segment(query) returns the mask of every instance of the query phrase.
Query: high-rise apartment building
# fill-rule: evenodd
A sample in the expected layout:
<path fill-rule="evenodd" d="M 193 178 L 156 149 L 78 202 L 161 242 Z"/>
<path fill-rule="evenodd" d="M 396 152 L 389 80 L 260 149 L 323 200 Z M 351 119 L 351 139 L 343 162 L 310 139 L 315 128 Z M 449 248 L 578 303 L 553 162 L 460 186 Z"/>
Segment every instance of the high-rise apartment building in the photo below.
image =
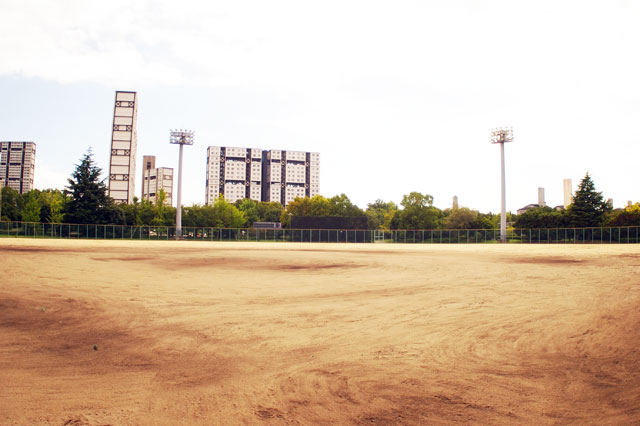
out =
<path fill-rule="evenodd" d="M 207 173 L 205 203 L 210 205 L 222 194 L 229 202 L 234 202 L 239 199 L 250 198 L 261 202 L 262 180 L 262 153 L 261 149 L 249 148 L 225 147 L 210 146 L 207 150 Z"/>
<path fill-rule="evenodd" d="M 222 194 L 229 202 L 234 202 L 239 199 L 250 198 L 259 201 L 272 201 L 279 202 L 285 206 L 296 197 L 312 197 L 319 193 L 319 153 L 274 150 L 268 151 L 252 148 L 220 147 L 212 146 L 208 148 L 207 165 L 206 203 L 211 204 Z"/>
<path fill-rule="evenodd" d="M 284 206 L 297 197 L 313 197 L 319 193 L 319 153 L 313 152 L 270 150 L 263 153 L 264 182 L 263 201 L 279 202 Z"/>
<path fill-rule="evenodd" d="M 109 176 L 109 195 L 118 203 L 131 203 L 134 195 L 134 188 L 137 142 L 136 122 L 137 118 L 137 92 L 117 91 L 115 97 L 114 115 L 113 124 Z"/>
<path fill-rule="evenodd" d="M 33 142 L 23 142 L 5 141 L 0 143 L 0 188 L 8 186 L 22 194 L 33 190 L 35 162 L 36 144 Z"/>
<path fill-rule="evenodd" d="M 156 168 L 155 163 L 155 156 L 143 156 L 142 187 L 142 199 L 150 201 L 155 204 L 160 189 L 163 189 L 166 195 L 164 204 L 168 206 L 172 206 L 173 180 L 173 168 L 160 167 Z"/>

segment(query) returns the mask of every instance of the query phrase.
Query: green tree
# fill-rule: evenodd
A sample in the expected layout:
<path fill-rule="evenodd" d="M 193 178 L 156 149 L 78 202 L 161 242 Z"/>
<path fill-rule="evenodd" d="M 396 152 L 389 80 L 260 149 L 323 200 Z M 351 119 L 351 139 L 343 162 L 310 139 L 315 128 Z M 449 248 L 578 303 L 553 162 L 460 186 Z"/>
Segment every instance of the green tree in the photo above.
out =
<path fill-rule="evenodd" d="M 329 199 L 330 207 L 330 216 L 364 216 L 364 211 L 357 206 L 353 204 L 347 196 L 343 193 L 333 197 Z"/>
<path fill-rule="evenodd" d="M 435 229 L 439 227 L 443 214 L 441 210 L 433 206 L 433 197 L 428 194 L 423 194 L 416 192 L 411 192 L 410 194 L 404 195 L 401 204 L 403 209 L 396 212 L 393 217 L 390 225 L 392 229 Z"/>
<path fill-rule="evenodd" d="M 62 223 L 64 214 L 63 213 L 66 200 L 66 198 L 60 190 L 54 189 L 48 189 L 39 193 L 38 199 L 40 204 L 40 221 L 44 223 Z"/>
<path fill-rule="evenodd" d="M 120 206 L 123 216 L 123 224 L 130 226 L 138 226 L 142 225 L 138 212 L 140 205 L 139 199 L 134 195 L 132 202 L 128 204 L 124 204 Z"/>
<path fill-rule="evenodd" d="M 156 199 L 154 209 L 154 216 L 151 221 L 151 226 L 167 226 L 165 218 L 168 205 L 166 205 L 167 200 L 167 196 L 166 191 L 161 187 L 156 195 Z"/>
<path fill-rule="evenodd" d="M 69 179 L 67 190 L 70 195 L 70 199 L 66 206 L 64 219 L 66 223 L 91 224 L 119 224 L 123 222 L 122 210 L 118 208 L 107 194 L 107 187 L 100 178 L 101 170 L 94 162 L 92 152 L 90 148 L 87 153 L 84 155 Z"/>
<path fill-rule="evenodd" d="M 245 227 L 251 227 L 256 222 L 279 222 L 284 209 L 279 202 L 259 202 L 252 199 L 241 199 L 234 203 L 237 208 L 244 213 L 247 219 Z"/>
<path fill-rule="evenodd" d="M 398 210 L 398 206 L 392 202 L 385 202 L 379 199 L 372 203 L 368 204 L 365 213 L 368 217 L 369 225 L 369 229 L 390 229 L 390 224 L 394 214 Z"/>
<path fill-rule="evenodd" d="M 236 201 L 235 205 L 239 210 L 245 214 L 246 218 L 246 223 L 242 226 L 249 227 L 253 225 L 253 223 L 261 221 L 260 218 L 260 202 L 254 200 L 249 198 L 244 198 Z"/>
<path fill-rule="evenodd" d="M 331 205 L 330 201 L 326 198 L 320 195 L 316 195 L 310 198 L 310 209 L 309 216 L 327 216 L 331 215 Z"/>
<path fill-rule="evenodd" d="M 602 193 L 595 190 L 595 186 L 588 172 L 580 183 L 574 196 L 572 204 L 567 209 L 567 224 L 572 227 L 596 227 L 602 224 L 604 217 L 607 212 L 611 211 L 611 207 L 604 200 Z"/>
<path fill-rule="evenodd" d="M 290 225 L 290 216 L 327 216 L 331 215 L 331 204 L 328 199 L 320 195 L 316 195 L 312 198 L 304 197 L 297 197 L 289 203 L 281 215 L 281 223 L 286 227 Z"/>
<path fill-rule="evenodd" d="M 142 200 L 139 205 L 138 211 L 137 211 L 139 219 L 141 224 L 145 226 L 150 226 L 154 220 L 157 216 L 157 206 L 149 200 Z"/>
<path fill-rule="evenodd" d="M 444 217 L 442 221 L 442 227 L 446 229 L 477 229 L 478 221 L 478 212 L 465 207 L 459 207 L 443 212 Z"/>
<path fill-rule="evenodd" d="M 213 206 L 216 212 L 217 218 L 217 227 L 238 228 L 243 228 L 246 222 L 246 217 L 244 213 L 237 209 L 234 205 L 230 203 L 223 197 L 219 197 L 216 201 Z"/>
<path fill-rule="evenodd" d="M 24 222 L 40 222 L 40 204 L 38 200 L 36 191 L 31 191 L 23 195 L 24 200 L 25 198 L 24 208 L 21 214 L 21 220 Z"/>
<path fill-rule="evenodd" d="M 617 209 L 607 213 L 605 216 L 604 223 L 602 223 L 606 226 L 640 226 L 640 203 L 636 203 L 623 209 Z"/>
<path fill-rule="evenodd" d="M 182 206 L 182 225 L 188 227 L 216 227 L 216 222 L 215 211 L 212 205 L 203 205 L 195 204 L 191 206 Z"/>
<path fill-rule="evenodd" d="M 2 194 L 2 202 L 1 213 L 2 217 L 1 220 L 6 221 L 21 221 L 21 211 L 23 202 L 19 192 L 7 186 L 1 188 Z"/>
<path fill-rule="evenodd" d="M 519 215 L 517 217 L 514 223 L 514 227 L 518 229 L 558 228 L 565 226 L 566 219 L 564 213 L 553 209 L 549 207 L 539 207 L 530 209 Z"/>
<path fill-rule="evenodd" d="M 260 202 L 258 206 L 259 216 L 260 221 L 265 222 L 278 222 L 284 209 L 282 205 L 278 202 Z"/>
<path fill-rule="evenodd" d="M 208 227 L 231 228 L 242 228 L 247 220 L 244 214 L 222 196 L 217 199 L 213 205 L 195 205 L 183 208 L 183 213 L 182 217 L 184 226 L 191 227 Z"/>
<path fill-rule="evenodd" d="M 472 227 L 474 229 L 499 229 L 499 215 L 494 215 L 491 213 L 479 213 L 475 223 Z M 510 212 L 507 216 L 509 222 Z"/>

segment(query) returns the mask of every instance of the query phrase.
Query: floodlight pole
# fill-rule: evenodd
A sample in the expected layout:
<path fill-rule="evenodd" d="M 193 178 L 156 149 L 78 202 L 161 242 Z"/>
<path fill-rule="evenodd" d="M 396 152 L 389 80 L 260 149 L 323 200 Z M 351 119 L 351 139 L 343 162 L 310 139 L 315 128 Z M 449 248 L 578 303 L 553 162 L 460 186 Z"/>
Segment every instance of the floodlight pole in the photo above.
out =
<path fill-rule="evenodd" d="M 170 143 L 180 145 L 179 152 L 178 182 L 178 184 L 176 214 L 176 238 L 179 239 L 182 237 L 182 225 L 181 202 L 182 173 L 183 151 L 183 145 L 192 145 L 194 141 L 194 132 L 189 130 L 182 130 L 172 130 L 170 133 Z"/>
<path fill-rule="evenodd" d="M 499 128 L 501 129 L 495 129 L 491 131 L 491 142 L 495 144 L 500 144 L 501 170 L 501 210 L 500 233 L 500 241 L 505 244 L 507 240 L 506 225 L 506 211 L 505 166 L 504 143 L 513 141 L 513 132 L 512 128 L 506 129 Z"/>
<path fill-rule="evenodd" d="M 500 234 L 500 238 L 503 243 L 506 242 L 506 204 L 505 173 L 504 145 L 504 143 L 500 143 L 501 172 L 501 213 Z M 182 151 L 182 145 L 181 148 Z"/>
<path fill-rule="evenodd" d="M 182 228 L 181 199 L 182 177 L 183 150 L 183 144 L 179 144 L 179 156 L 178 179 L 177 204 L 176 217 L 176 235 L 178 238 L 182 237 Z"/>

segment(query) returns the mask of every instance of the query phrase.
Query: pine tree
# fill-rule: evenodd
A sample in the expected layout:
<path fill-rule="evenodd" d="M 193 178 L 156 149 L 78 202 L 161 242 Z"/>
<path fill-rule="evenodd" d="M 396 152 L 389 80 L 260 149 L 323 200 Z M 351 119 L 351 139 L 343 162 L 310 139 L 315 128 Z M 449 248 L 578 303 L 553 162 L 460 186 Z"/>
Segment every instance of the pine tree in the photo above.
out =
<path fill-rule="evenodd" d="M 611 207 L 604 201 L 602 193 L 595 190 L 595 186 L 588 172 L 580 183 L 575 195 L 572 203 L 569 207 L 567 213 L 568 224 L 573 227 L 596 227 L 601 226 L 605 213 L 611 210 Z"/>
<path fill-rule="evenodd" d="M 72 176 L 68 181 L 67 192 L 72 196 L 66 207 L 64 218 L 65 223 L 86 224 L 118 224 L 122 223 L 122 211 L 114 204 L 112 199 L 107 194 L 107 188 L 103 180 L 100 179 L 101 169 L 95 165 L 91 149 L 82 158 L 80 164 L 77 164 Z"/>

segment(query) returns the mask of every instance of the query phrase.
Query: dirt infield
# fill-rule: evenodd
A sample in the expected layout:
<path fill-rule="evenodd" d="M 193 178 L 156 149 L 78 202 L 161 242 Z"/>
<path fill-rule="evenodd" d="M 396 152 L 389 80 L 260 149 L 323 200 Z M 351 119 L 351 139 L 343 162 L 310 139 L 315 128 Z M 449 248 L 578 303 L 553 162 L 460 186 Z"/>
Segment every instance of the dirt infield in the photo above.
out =
<path fill-rule="evenodd" d="M 377 424 L 529 424 L 542 425 L 569 424 L 616 425 L 640 423 L 640 245 L 432 245 L 69 241 L 2 239 L 0 245 L 0 425 Z"/>

